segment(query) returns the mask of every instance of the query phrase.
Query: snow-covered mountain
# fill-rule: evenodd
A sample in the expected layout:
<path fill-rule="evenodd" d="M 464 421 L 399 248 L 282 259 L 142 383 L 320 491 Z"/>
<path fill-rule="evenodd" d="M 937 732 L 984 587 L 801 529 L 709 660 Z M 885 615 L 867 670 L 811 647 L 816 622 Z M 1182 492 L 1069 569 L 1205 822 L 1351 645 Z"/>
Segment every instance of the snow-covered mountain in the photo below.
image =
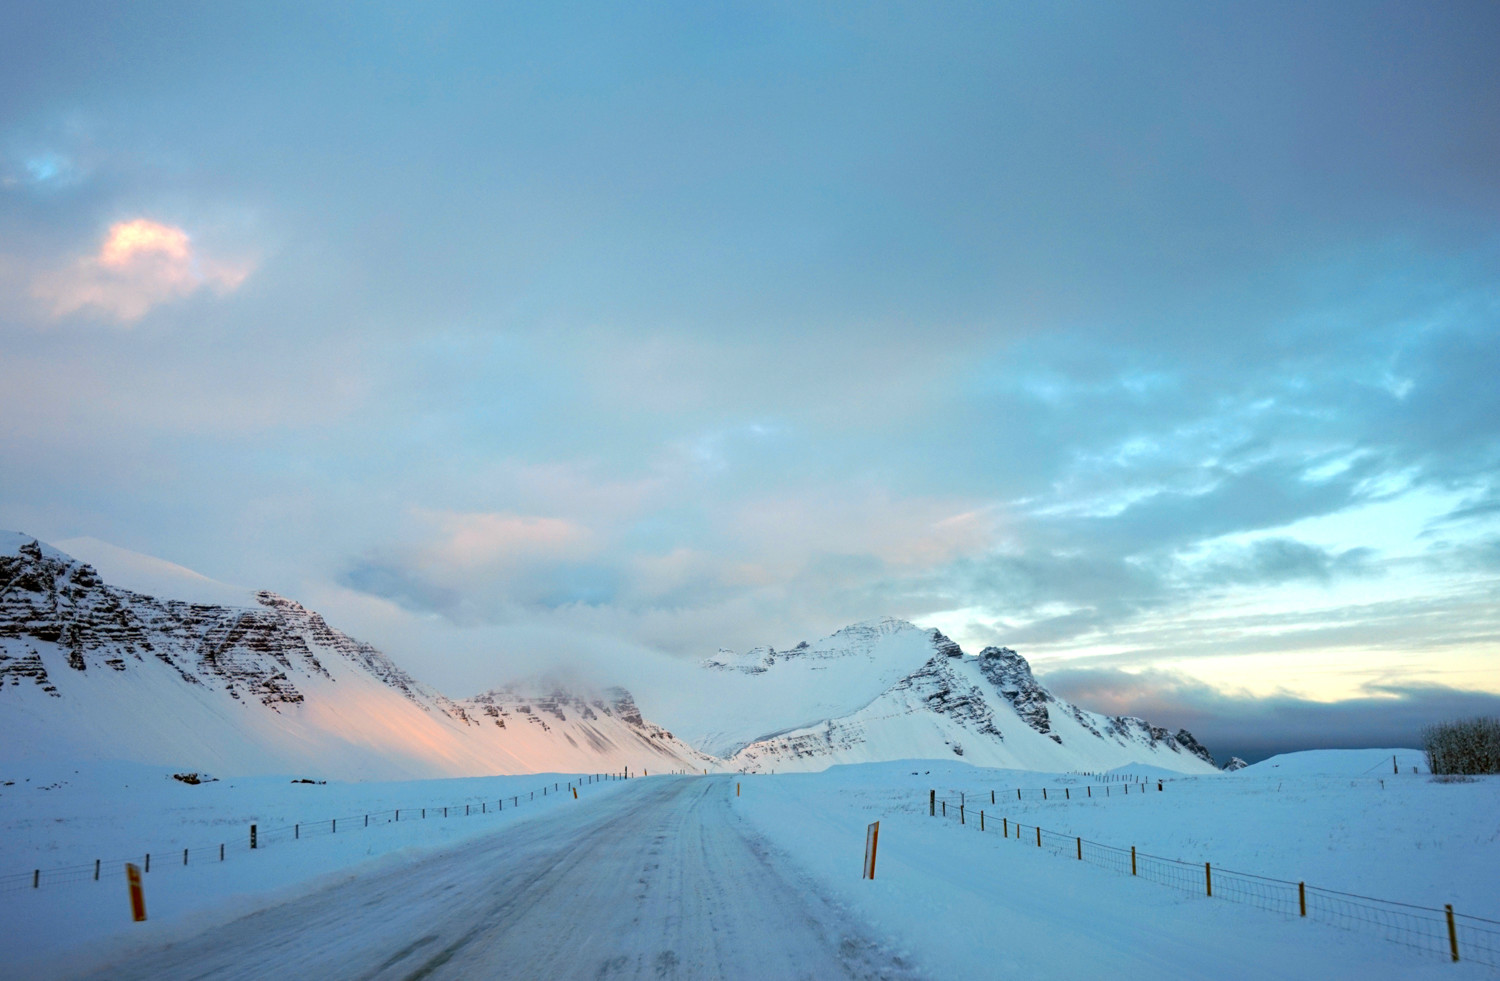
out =
<path fill-rule="evenodd" d="M 1133 762 L 1187 771 L 1210 771 L 1213 759 L 1185 730 L 1172 734 L 1134 718 L 1094 715 L 1055 697 L 1035 680 L 1026 661 L 1008 648 L 989 648 L 972 657 L 940 632 L 892 618 L 865 622 L 787 650 L 722 651 L 703 662 L 692 696 L 661 706 L 680 736 L 646 720 L 629 691 L 537 682 L 454 701 L 420 683 L 375 648 L 335 630 L 318 614 L 274 592 L 253 593 L 244 606 L 162 599 L 105 583 L 93 567 L 26 536 L 0 532 L 0 741 L 8 760 L 120 759 L 228 774 L 291 773 L 361 779 L 562 771 L 708 769 L 820 769 L 839 763 L 954 756 L 980 765 L 1057 771 L 1105 769 Z"/>
<path fill-rule="evenodd" d="M 331 628 L 318 614 L 271 592 L 254 593 L 254 606 L 239 607 L 165 600 L 105 584 L 92 567 L 24 535 L 0 532 L 0 740 L 8 760 L 105 758 L 167 764 L 228 774 L 297 773 L 359 779 L 559 771 L 574 772 L 714 766 L 714 762 L 642 717 L 630 694 L 619 688 L 584 694 L 545 686 L 533 693 L 494 692 L 457 703 L 421 684 L 373 647 Z"/>
<path fill-rule="evenodd" d="M 765 716 L 774 723 L 757 733 L 737 718 L 738 729 L 719 728 L 710 735 L 735 768 L 754 771 L 819 770 L 834 764 L 917 758 L 960 758 L 981 766 L 1058 771 L 1107 769 L 1133 763 L 1150 763 L 1179 771 L 1209 772 L 1215 769 L 1211 755 L 1187 730 L 1172 733 L 1136 718 L 1089 713 L 1055 696 L 1035 680 L 1027 661 L 1011 649 L 990 647 L 972 657 L 939 631 L 921 629 L 905 621 L 886 619 L 850 626 L 818 642 L 778 652 L 764 647 L 739 656 L 724 652 L 703 662 L 705 670 L 733 676 L 742 698 L 759 686 Z M 847 709 L 815 718 L 827 705 L 840 701 Z M 835 693 L 819 690 L 823 678 L 837 681 Z"/>

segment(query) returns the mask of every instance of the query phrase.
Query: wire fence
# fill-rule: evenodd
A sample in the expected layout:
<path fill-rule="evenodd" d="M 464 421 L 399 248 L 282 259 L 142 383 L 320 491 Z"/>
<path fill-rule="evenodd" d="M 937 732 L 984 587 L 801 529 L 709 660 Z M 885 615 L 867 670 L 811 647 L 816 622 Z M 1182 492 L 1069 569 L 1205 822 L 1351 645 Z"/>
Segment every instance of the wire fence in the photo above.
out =
<path fill-rule="evenodd" d="M 1187 893 L 1244 904 L 1290 917 L 1306 918 L 1356 932 L 1375 933 L 1389 941 L 1456 961 L 1461 959 L 1500 969 L 1500 921 L 1457 913 L 1449 906 L 1439 909 L 1347 893 L 1221 868 L 1207 862 L 1199 864 L 1139 852 L 1137 848 L 1109 845 L 1015 821 L 1007 815 L 997 818 L 985 808 L 973 808 L 966 799 L 942 798 L 929 791 L 930 815 L 947 818 L 982 832 L 998 832 L 1009 839 L 1067 858 L 1151 881 Z"/>
<path fill-rule="evenodd" d="M 556 781 L 539 789 L 492 798 L 471 798 L 455 803 L 393 808 L 312 821 L 270 826 L 251 823 L 236 840 L 138 851 L 133 855 L 0 875 L 0 895 L 82 882 L 97 881 L 114 875 L 128 863 L 138 864 L 145 873 L 157 873 L 187 867 L 228 862 L 281 843 L 350 833 L 399 823 L 498 814 L 532 802 L 573 792 L 576 787 L 628 778 L 622 773 L 599 773 L 568 781 Z"/>
<path fill-rule="evenodd" d="M 1099 799 L 1110 800 L 1163 791 L 1166 778 L 1150 778 L 1127 774 L 1086 774 L 1098 782 L 1079 785 L 1056 785 L 1048 787 L 994 789 L 951 791 L 949 796 L 938 800 L 978 806 L 987 800 L 991 807 L 1011 801 L 1029 801 L 1062 802 L 1086 799 Z"/>

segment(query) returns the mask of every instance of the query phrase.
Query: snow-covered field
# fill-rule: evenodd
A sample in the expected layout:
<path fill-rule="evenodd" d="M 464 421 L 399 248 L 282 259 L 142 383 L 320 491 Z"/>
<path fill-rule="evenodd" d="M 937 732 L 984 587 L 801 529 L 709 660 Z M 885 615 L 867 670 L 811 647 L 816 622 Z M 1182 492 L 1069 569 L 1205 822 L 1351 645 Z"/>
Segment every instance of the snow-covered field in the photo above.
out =
<path fill-rule="evenodd" d="M 981 769 L 957 762 L 920 761 L 839 767 L 822 773 L 584 782 L 577 801 L 565 789 L 577 776 L 527 776 L 391 783 L 304 785 L 267 777 L 186 787 L 158 768 L 97 766 L 3 776 L 16 784 L 0 787 L 0 873 L 44 869 L 43 887 L 0 891 L 0 977 L 74 977 L 120 956 L 173 944 L 219 958 L 240 943 L 277 951 L 304 943 L 308 959 L 329 944 L 405 950 L 392 918 L 408 888 L 426 896 L 406 939 L 484 937 L 484 949 L 516 951 L 570 944 L 648 977 L 671 957 L 679 976 L 771 977 L 736 959 L 751 926 L 786 936 L 787 945 L 853 976 L 1216 978 L 1482 978 L 1500 971 L 1392 943 L 1366 928 L 1350 930 L 1171 888 L 1074 860 L 994 830 L 1001 818 L 1149 854 L 1408 903 L 1500 920 L 1500 779 L 1445 784 L 1409 771 L 1421 758 L 1410 749 L 1293 754 L 1230 775 L 1193 777 L 1130 767 L 1137 779 Z M 532 882 L 557 875 L 590 892 L 585 910 L 563 890 L 548 894 L 556 909 L 501 903 L 509 881 Z M 120 859 L 152 853 L 145 924 L 130 923 Z M 276 835 L 254 854 L 244 847 L 248 828 L 309 824 L 339 816 L 338 834 Z M 442 897 L 488 888 L 510 925 L 500 928 Z M 103 881 L 47 882 L 45 869 L 89 863 L 106 858 Z M 881 821 L 877 879 L 858 877 L 867 823 Z M 818 928 L 791 938 L 784 905 L 793 891 Z M 600 964 L 551 960 L 548 976 L 593 976 Z M 295 940 L 306 910 L 330 910 L 321 929 Z M 136 961 L 133 976 L 175 976 L 152 956 Z M 343 818 L 403 808 L 402 821 L 343 822 Z M 928 817 L 928 790 L 951 802 L 949 820 Z M 241 976 L 258 977 L 288 970 L 250 960 Z M 969 811 L 963 827 L 951 815 L 961 794 Z M 360 923 L 366 903 L 384 911 Z M 261 938 L 275 923 L 290 936 Z M 537 932 L 522 944 L 506 930 Z M 216 861 L 219 840 L 229 844 L 225 863 Z M 1406 773 L 1389 772 L 1393 752 Z M 986 834 L 974 823 L 986 811 Z"/>
<path fill-rule="evenodd" d="M 533 818 L 553 819 L 559 808 L 578 808 L 627 786 L 625 781 L 567 773 L 417 781 L 302 784 L 285 777 L 230 778 L 194 786 L 174 780 L 169 769 L 139 765 L 91 763 L 11 766 L 0 777 L 0 903 L 0 977 L 72 976 L 68 967 L 128 942 L 166 942 L 202 927 L 347 877 L 351 870 L 404 863 Z M 150 852 L 152 869 L 144 881 L 149 921 L 136 925 L 130 918 L 122 863 L 142 865 Z M 247 842 L 251 823 L 257 824 L 260 848 L 252 853 Z M 580 798 L 576 802 L 566 788 L 581 781 Z M 93 862 L 101 859 L 101 880 L 93 882 Z M 32 889 L 32 870 L 41 870 L 41 886 Z M 362 815 L 373 815 L 366 829 Z"/>

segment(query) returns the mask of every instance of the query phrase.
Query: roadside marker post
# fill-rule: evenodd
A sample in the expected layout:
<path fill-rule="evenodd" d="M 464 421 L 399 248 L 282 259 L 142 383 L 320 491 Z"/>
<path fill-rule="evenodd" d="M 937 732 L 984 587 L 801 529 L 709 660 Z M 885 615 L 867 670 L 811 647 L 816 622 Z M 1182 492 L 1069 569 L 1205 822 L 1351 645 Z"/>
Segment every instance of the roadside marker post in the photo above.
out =
<path fill-rule="evenodd" d="M 126 863 L 126 870 L 132 913 L 134 922 L 144 922 L 147 918 L 142 888 L 141 869 L 133 863 Z"/>
<path fill-rule="evenodd" d="M 577 800 L 578 796 L 577 787 L 572 788 L 572 794 L 574 799 Z"/>
<path fill-rule="evenodd" d="M 870 824 L 867 828 L 867 836 L 865 858 L 862 879 L 874 880 L 875 876 L 876 855 L 878 843 L 879 820 Z"/>

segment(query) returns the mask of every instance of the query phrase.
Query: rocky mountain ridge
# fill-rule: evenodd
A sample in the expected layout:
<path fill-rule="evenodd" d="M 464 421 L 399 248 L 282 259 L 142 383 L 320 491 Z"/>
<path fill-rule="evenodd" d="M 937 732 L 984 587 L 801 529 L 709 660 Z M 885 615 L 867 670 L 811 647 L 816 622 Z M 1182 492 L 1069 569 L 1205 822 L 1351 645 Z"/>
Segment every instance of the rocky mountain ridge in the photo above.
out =
<path fill-rule="evenodd" d="M 1188 731 L 1173 732 L 1130 716 L 1107 716 L 1089 712 L 1055 696 L 1036 680 L 1027 660 L 1010 648 L 988 647 L 972 658 L 938 630 L 924 631 L 902 620 L 903 629 L 926 634 L 929 657 L 915 670 L 900 678 L 855 712 L 757 739 L 740 748 L 729 761 L 739 769 L 818 769 L 835 763 L 956 755 L 982 765 L 1058 770 L 1113 766 L 1148 761 L 1168 768 L 1207 771 L 1215 768 L 1211 754 Z"/>
<path fill-rule="evenodd" d="M 630 693 L 620 688 L 589 696 L 542 685 L 539 693 L 494 692 L 457 702 L 422 684 L 374 647 L 334 629 L 317 613 L 272 592 L 255 593 L 255 607 L 234 607 L 166 600 L 106 584 L 91 567 L 28 537 L 0 541 L 0 733 L 11 750 L 46 756 L 57 742 L 82 756 L 114 756 L 233 772 L 261 772 L 279 767 L 340 775 L 463 775 L 536 770 L 693 769 L 716 764 L 642 716 Z"/>

